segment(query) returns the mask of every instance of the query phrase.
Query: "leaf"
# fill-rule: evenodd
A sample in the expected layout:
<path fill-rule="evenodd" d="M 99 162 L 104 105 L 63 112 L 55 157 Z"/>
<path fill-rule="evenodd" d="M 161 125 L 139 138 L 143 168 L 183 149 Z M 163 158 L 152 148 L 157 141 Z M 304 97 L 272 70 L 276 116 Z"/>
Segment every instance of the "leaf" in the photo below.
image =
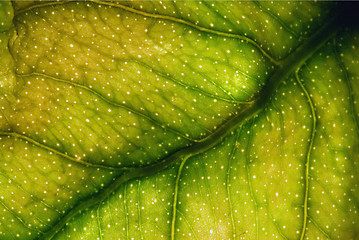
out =
<path fill-rule="evenodd" d="M 355 16 L 357 4 L 325 2 L 224 2 L 220 1 L 110 2 L 93 0 L 84 2 L 0 2 L 0 147 L 0 202 L 1 212 L 0 239 L 275 239 L 357 239 L 359 235 L 358 210 L 359 136 L 358 113 L 359 74 L 358 63 L 359 30 Z"/>

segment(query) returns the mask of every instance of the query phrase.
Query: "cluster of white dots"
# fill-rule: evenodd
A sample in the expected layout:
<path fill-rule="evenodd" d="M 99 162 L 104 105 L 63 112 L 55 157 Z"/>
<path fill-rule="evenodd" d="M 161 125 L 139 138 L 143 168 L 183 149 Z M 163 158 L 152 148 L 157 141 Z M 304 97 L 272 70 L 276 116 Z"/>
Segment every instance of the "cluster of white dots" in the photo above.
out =
<path fill-rule="evenodd" d="M 180 23 L 162 20 L 157 20 L 109 6 L 87 3 L 74 3 L 57 8 L 39 8 L 18 17 L 15 22 L 18 29 L 18 37 L 12 47 L 17 65 L 16 70 L 22 87 L 17 99 L 14 113 L 8 114 L 11 122 L 17 119 L 16 130 L 19 134 L 31 137 L 35 141 L 83 160 L 96 159 L 96 164 L 119 165 L 146 164 L 158 160 L 179 146 L 187 145 L 185 139 L 190 140 L 202 138 L 210 133 L 226 118 L 230 117 L 237 108 L 240 100 L 245 100 L 258 90 L 265 76 L 269 74 L 269 69 L 259 65 L 260 61 L 256 60 L 260 53 L 249 44 L 243 43 L 243 49 L 238 50 L 238 41 L 225 38 L 216 39 L 195 29 L 185 30 Z M 236 53 L 252 57 L 243 60 L 236 54 L 231 61 L 228 54 Z M 222 47 L 214 48 L 219 41 L 228 43 Z M 214 64 L 218 66 L 211 72 L 209 67 Z M 168 31 L 167 35 L 156 34 L 161 31 Z M 213 59 L 207 59 L 213 54 Z M 230 81 L 235 76 L 236 81 Z M 182 69 L 178 70 L 179 63 Z"/>
<path fill-rule="evenodd" d="M 249 37 L 259 42 L 263 49 L 270 52 L 276 58 L 281 58 L 285 56 L 297 46 L 302 37 L 306 37 L 319 28 L 329 13 L 319 5 L 315 5 L 309 2 L 268 2 L 264 1 L 256 2 L 245 1 L 241 2 L 227 2 L 225 6 L 220 2 L 214 2 L 208 3 L 204 1 L 178 2 L 174 3 L 158 2 L 153 2 L 131 2 L 130 7 L 139 10 L 179 18 L 196 24 L 201 27 L 218 30 L 222 32 L 233 33 Z M 304 13 L 302 9 L 308 9 Z M 278 44 L 278 39 L 282 40 Z M 203 16 L 205 11 L 206 17 Z"/>

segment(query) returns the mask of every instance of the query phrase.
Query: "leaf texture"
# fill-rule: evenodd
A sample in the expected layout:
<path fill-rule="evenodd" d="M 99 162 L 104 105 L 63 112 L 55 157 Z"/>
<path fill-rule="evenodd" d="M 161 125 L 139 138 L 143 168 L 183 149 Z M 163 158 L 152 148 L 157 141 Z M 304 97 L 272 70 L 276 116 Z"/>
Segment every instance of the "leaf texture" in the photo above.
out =
<path fill-rule="evenodd" d="M 358 5 L 329 2 L 277 2 L 177 1 L 119 1 L 85 1 L 35 2 L 0 2 L 0 207 L 1 212 L 0 239 L 290 239 L 357 239 L 359 235 L 358 203 L 359 143 L 358 105 L 359 83 L 359 28 L 352 14 Z"/>

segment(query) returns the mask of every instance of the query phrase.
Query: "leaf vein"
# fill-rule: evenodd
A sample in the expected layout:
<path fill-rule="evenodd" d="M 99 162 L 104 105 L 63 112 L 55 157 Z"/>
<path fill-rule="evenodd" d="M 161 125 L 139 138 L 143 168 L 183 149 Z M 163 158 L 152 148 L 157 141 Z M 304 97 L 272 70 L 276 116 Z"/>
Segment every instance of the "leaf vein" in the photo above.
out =
<path fill-rule="evenodd" d="M 304 240 L 307 226 L 308 216 L 308 209 L 309 187 L 309 174 L 310 164 L 311 152 L 313 148 L 313 146 L 317 125 L 317 118 L 313 101 L 310 95 L 305 87 L 301 81 L 298 74 L 299 68 L 298 68 L 295 73 L 295 77 L 297 82 L 300 86 L 307 99 L 308 103 L 309 104 L 312 117 L 312 121 L 311 136 L 310 135 L 308 150 L 306 151 L 305 170 L 304 196 L 303 211 L 303 220 L 301 233 L 300 240 Z"/>

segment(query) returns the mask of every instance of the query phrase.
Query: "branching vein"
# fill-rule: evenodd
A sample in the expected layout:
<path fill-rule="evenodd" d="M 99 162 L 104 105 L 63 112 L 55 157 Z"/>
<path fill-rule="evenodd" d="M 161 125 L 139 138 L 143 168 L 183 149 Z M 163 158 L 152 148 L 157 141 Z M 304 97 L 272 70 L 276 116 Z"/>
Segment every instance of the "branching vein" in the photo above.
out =
<path fill-rule="evenodd" d="M 300 240 L 303 240 L 305 236 L 307 226 L 308 216 L 308 207 L 309 185 L 309 176 L 310 162 L 311 154 L 313 147 L 314 140 L 316 131 L 316 126 L 317 118 L 313 101 L 305 87 L 300 80 L 298 75 L 299 67 L 295 73 L 295 77 L 306 97 L 310 107 L 312 118 L 312 128 L 311 135 L 309 140 L 309 144 L 308 148 L 306 152 L 305 175 L 304 197 L 303 210 L 303 220 L 301 234 Z"/>

